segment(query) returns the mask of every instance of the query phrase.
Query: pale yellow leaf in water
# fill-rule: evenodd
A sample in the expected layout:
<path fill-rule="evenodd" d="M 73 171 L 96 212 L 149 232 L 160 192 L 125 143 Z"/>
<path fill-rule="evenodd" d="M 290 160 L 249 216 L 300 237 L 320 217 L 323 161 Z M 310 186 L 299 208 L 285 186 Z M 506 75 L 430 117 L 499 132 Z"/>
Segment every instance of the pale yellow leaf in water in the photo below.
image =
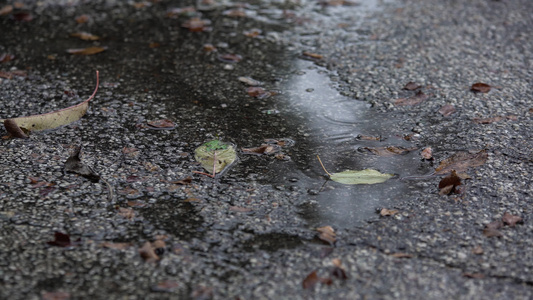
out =
<path fill-rule="evenodd" d="M 373 184 L 385 182 L 389 179 L 395 175 L 391 174 L 384 174 L 372 169 L 367 169 L 359 171 L 349 170 L 337 173 L 330 174 L 330 179 L 336 182 L 347 184 Z"/>
<path fill-rule="evenodd" d="M 225 143 L 218 140 L 212 140 L 202 145 L 195 150 L 195 158 L 202 166 L 206 170 L 211 174 L 213 174 L 213 176 L 223 174 L 237 159 L 236 151 L 234 145 L 229 143 Z"/>
<path fill-rule="evenodd" d="M 13 118 L 11 119 L 16 123 L 18 127 L 26 129 L 30 131 L 37 131 L 51 129 L 72 123 L 80 119 L 87 111 L 89 102 L 93 99 L 98 89 L 99 83 L 99 72 L 96 70 L 96 87 L 92 95 L 86 100 L 76 105 L 63 109 L 44 114 Z M 0 119 L 2 123 L 6 120 L 4 119 Z"/>

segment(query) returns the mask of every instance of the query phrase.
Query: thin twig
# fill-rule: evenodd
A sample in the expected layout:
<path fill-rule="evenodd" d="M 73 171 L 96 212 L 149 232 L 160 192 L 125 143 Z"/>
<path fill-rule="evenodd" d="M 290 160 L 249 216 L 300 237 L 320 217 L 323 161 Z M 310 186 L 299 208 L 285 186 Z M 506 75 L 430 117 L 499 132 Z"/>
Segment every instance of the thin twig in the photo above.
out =
<path fill-rule="evenodd" d="M 327 171 L 322 162 L 318 154 L 317 156 L 318 160 L 324 171 L 331 177 L 332 175 Z"/>

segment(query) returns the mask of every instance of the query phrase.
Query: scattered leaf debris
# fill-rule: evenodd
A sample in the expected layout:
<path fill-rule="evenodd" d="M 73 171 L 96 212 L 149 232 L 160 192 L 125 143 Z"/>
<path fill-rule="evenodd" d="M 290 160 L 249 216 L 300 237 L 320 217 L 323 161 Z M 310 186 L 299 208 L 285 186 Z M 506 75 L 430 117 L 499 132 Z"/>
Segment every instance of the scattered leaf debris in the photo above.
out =
<path fill-rule="evenodd" d="M 253 148 L 241 148 L 243 154 L 265 155 L 270 155 L 275 154 L 281 151 L 281 147 L 277 145 L 269 144 L 262 144 L 261 146 Z"/>
<path fill-rule="evenodd" d="M 386 208 L 382 208 L 379 213 L 380 213 L 380 215 L 384 217 L 387 216 L 393 216 L 399 213 L 399 211 L 397 210 L 390 210 Z"/>
<path fill-rule="evenodd" d="M 373 136 L 363 135 L 359 134 L 356 138 L 359 140 L 376 141 L 382 141 L 382 137 L 380 136 Z"/>
<path fill-rule="evenodd" d="M 316 227 L 316 231 L 318 231 L 318 238 L 323 241 L 333 246 L 336 241 L 336 234 L 331 226 L 325 226 L 317 228 Z"/>
<path fill-rule="evenodd" d="M 15 56 L 11 54 L 6 53 L 2 53 L 1 55 L 0 53 L 0 63 L 3 63 L 11 61 L 15 59 Z"/>
<path fill-rule="evenodd" d="M 82 163 L 79 156 L 81 151 L 81 146 L 76 147 L 73 153 L 67 160 L 65 163 L 64 168 L 65 171 L 77 174 L 82 176 L 88 179 L 92 182 L 96 183 L 100 180 L 100 176 L 95 173 L 91 168 Z"/>
<path fill-rule="evenodd" d="M 107 50 L 107 47 L 103 47 L 93 46 L 92 47 L 82 48 L 77 48 L 67 49 L 67 52 L 74 55 L 92 55 L 103 52 L 103 51 Z"/>
<path fill-rule="evenodd" d="M 507 212 L 506 211 L 502 217 L 502 219 L 503 223 L 511 227 L 516 227 L 514 226 L 518 223 L 523 223 L 523 221 L 522 217 L 515 215 L 511 215 L 511 214 Z"/>
<path fill-rule="evenodd" d="M 267 91 L 260 87 L 254 86 L 250 86 L 252 87 L 248 87 L 246 90 L 249 96 L 260 99 L 265 99 L 271 96 L 272 94 L 272 93 Z"/>
<path fill-rule="evenodd" d="M 80 241 L 79 239 L 75 242 L 71 242 L 70 236 L 67 234 L 60 232 L 55 232 L 54 235 L 54 239 L 53 241 L 49 241 L 46 243 L 53 246 L 64 247 L 68 247 L 77 245 Z"/>
<path fill-rule="evenodd" d="M 486 118 L 474 118 L 472 119 L 474 123 L 479 124 L 489 124 L 493 123 L 498 122 L 505 119 L 515 121 L 518 119 L 517 116 L 511 115 L 507 116 L 498 116 Z"/>
<path fill-rule="evenodd" d="M 450 104 L 447 104 L 443 106 L 438 110 L 439 113 L 445 117 L 447 117 L 451 115 L 456 112 L 456 110 L 454 106 Z"/>
<path fill-rule="evenodd" d="M 471 87 L 471 91 L 481 93 L 487 93 L 491 90 L 491 86 L 485 83 L 477 82 L 479 83 L 474 83 Z"/>
<path fill-rule="evenodd" d="M 318 282 L 330 285 L 332 284 L 332 280 L 329 278 L 323 278 L 318 276 L 316 270 L 315 270 L 308 274 L 304 280 L 303 279 L 302 285 L 304 289 L 312 289 Z"/>
<path fill-rule="evenodd" d="M 485 225 L 483 232 L 483 234 L 487 237 L 500 237 L 504 235 L 497 229 L 499 229 L 503 227 L 503 223 L 501 220 L 497 220 Z"/>
<path fill-rule="evenodd" d="M 482 150 L 476 153 L 464 152 L 458 152 L 450 157 L 442 161 L 436 169 L 435 172 L 437 174 L 446 174 L 452 172 L 453 169 L 457 172 L 465 172 L 468 168 L 473 167 L 477 167 L 485 164 L 488 159 L 488 154 L 486 150 Z"/>
<path fill-rule="evenodd" d="M 194 172 L 214 178 L 218 175 L 222 175 L 237 160 L 236 150 L 234 145 L 230 143 L 225 143 L 219 140 L 212 140 L 205 143 L 195 150 L 195 158 L 209 174 L 198 172 Z"/>
<path fill-rule="evenodd" d="M 194 17 L 186 21 L 181 25 L 183 28 L 187 28 L 190 32 L 205 32 L 210 31 L 213 29 L 212 28 L 208 26 L 211 24 L 211 21 L 207 19 L 202 19 L 198 17 Z"/>
<path fill-rule="evenodd" d="M 304 57 L 310 59 L 315 60 L 319 60 L 323 59 L 323 55 L 306 51 L 305 51 L 302 53 Z"/>
<path fill-rule="evenodd" d="M 100 39 L 100 37 L 96 35 L 90 33 L 84 32 L 74 32 L 76 33 L 71 33 L 70 36 L 79 38 L 80 39 L 90 41 L 95 41 Z"/>
<path fill-rule="evenodd" d="M 230 63 L 237 63 L 241 61 L 242 60 L 242 56 L 238 54 L 226 53 L 228 54 L 222 54 L 218 56 L 218 59 L 223 62 Z"/>
<path fill-rule="evenodd" d="M 81 15 L 75 18 L 75 21 L 79 24 L 87 23 L 90 19 L 90 17 L 88 15 L 84 14 L 82 15 Z"/>
<path fill-rule="evenodd" d="M 421 155 L 423 159 L 427 160 L 431 160 L 433 159 L 432 152 L 432 148 L 430 147 L 426 147 L 421 151 Z"/>
<path fill-rule="evenodd" d="M 250 77 L 240 76 L 242 77 L 238 77 L 238 80 L 243 83 L 250 86 L 261 86 L 263 83 L 260 81 L 254 79 Z"/>
<path fill-rule="evenodd" d="M 161 120 L 156 120 L 147 122 L 148 128 L 162 130 L 171 130 L 176 128 L 176 127 L 175 123 L 168 119 L 159 119 Z"/>
<path fill-rule="evenodd" d="M 394 102 L 395 105 L 400 106 L 412 106 L 417 105 L 421 103 L 429 98 L 430 97 L 421 91 L 418 91 L 416 94 L 410 97 L 396 99 Z"/>
<path fill-rule="evenodd" d="M 146 241 L 140 249 L 139 247 L 139 253 L 142 258 L 147 262 L 155 262 L 160 260 L 160 256 L 164 253 L 164 250 L 166 246 L 166 243 L 160 237 L 153 242 L 151 244 L 150 242 Z"/>

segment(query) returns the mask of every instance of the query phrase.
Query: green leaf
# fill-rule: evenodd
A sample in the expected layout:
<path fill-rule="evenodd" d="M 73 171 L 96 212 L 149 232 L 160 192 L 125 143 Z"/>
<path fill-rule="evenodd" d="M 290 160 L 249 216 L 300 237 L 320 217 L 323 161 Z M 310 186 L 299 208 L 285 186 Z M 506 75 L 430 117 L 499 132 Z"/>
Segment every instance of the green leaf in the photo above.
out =
<path fill-rule="evenodd" d="M 237 159 L 235 147 L 233 144 L 221 142 L 220 140 L 213 140 L 203 144 L 195 150 L 195 158 L 202 166 L 207 171 L 214 176 L 218 174 L 219 175 L 227 170 Z"/>
<path fill-rule="evenodd" d="M 389 179 L 395 175 L 391 174 L 384 174 L 372 169 L 367 169 L 359 171 L 349 170 L 337 173 L 330 174 L 330 179 L 336 182 L 347 184 L 373 184 L 385 182 Z"/>
<path fill-rule="evenodd" d="M 99 81 L 99 73 L 96 71 L 97 80 L 96 87 L 92 95 L 86 100 L 76 105 L 63 109 L 44 114 L 13 118 L 11 120 L 19 127 L 31 131 L 37 131 L 56 128 L 65 125 L 69 124 L 80 119 L 86 112 L 88 108 L 89 101 L 93 99 L 98 89 Z M 4 123 L 7 119 L 0 119 L 0 122 Z"/>

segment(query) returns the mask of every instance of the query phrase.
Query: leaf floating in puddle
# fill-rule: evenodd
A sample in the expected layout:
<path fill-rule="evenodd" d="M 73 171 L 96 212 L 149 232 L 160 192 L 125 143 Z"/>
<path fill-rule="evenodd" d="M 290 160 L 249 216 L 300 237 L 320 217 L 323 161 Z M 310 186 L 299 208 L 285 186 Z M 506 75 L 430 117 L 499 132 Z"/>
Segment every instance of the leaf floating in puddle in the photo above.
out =
<path fill-rule="evenodd" d="M 336 173 L 329 173 L 325 168 L 317 154 L 317 157 L 325 172 L 329 175 L 331 180 L 341 183 L 346 184 L 373 184 L 382 183 L 386 181 L 394 176 L 394 174 L 385 174 L 375 170 L 371 169 L 367 169 L 358 171 L 352 170 L 347 170 L 342 172 Z"/>
<path fill-rule="evenodd" d="M 78 120 L 85 114 L 88 108 L 89 101 L 93 99 L 98 89 L 99 83 L 99 72 L 96 70 L 96 87 L 92 95 L 86 100 L 76 105 L 56 111 L 44 114 L 13 118 L 12 120 L 16 123 L 18 127 L 26 129 L 31 131 L 32 130 L 36 131 L 56 128 L 65 125 L 69 124 Z M 5 122 L 5 119 L 0 119 L 0 122 Z"/>
<path fill-rule="evenodd" d="M 212 177 L 219 176 L 227 170 L 237 159 L 235 147 L 233 144 L 221 142 L 220 140 L 213 140 L 203 144 L 195 150 L 195 158 L 201 165 L 204 169 L 208 171 L 212 175 L 206 174 Z"/>
<path fill-rule="evenodd" d="M 484 93 L 488 93 L 491 89 L 491 86 L 487 84 L 478 82 L 478 83 L 473 84 L 471 87 L 471 91 L 476 92 Z"/>

